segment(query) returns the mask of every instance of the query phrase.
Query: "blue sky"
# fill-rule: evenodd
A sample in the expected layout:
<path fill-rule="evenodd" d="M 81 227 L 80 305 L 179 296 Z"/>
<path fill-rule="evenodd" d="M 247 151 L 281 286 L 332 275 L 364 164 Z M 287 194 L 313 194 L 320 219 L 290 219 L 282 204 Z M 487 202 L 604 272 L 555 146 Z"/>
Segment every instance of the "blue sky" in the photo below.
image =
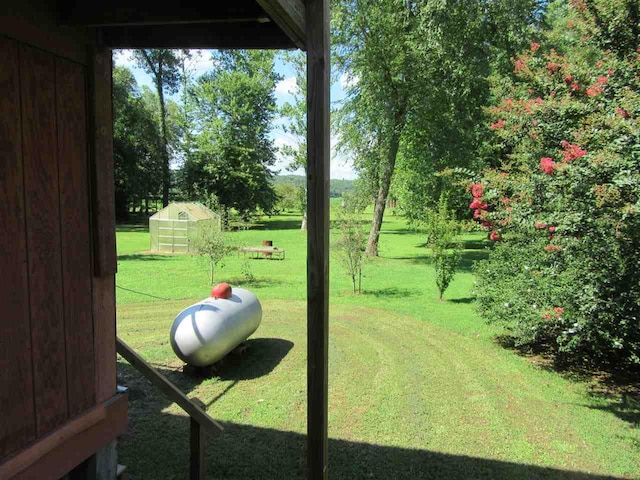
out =
<path fill-rule="evenodd" d="M 276 57 L 275 71 L 284 78 L 277 84 L 275 93 L 277 102 L 280 107 L 288 101 L 294 101 L 289 92 L 295 85 L 295 74 L 292 66 L 284 62 L 281 57 Z M 135 67 L 130 58 L 130 51 L 114 51 L 115 64 L 120 65 L 126 65 L 133 73 L 139 86 L 147 86 L 153 88 L 151 78 L 141 69 Z M 354 179 L 357 175 L 353 169 L 351 162 L 344 156 L 333 153 L 331 160 L 331 178 L 340 179 Z M 198 50 L 194 58 L 192 68 L 195 74 L 199 75 L 207 71 L 211 65 L 209 52 L 204 50 Z M 271 135 L 276 146 L 281 146 L 285 144 L 291 144 L 293 140 L 281 131 L 280 127 L 287 119 L 279 118 L 274 120 L 274 127 Z M 331 88 L 331 102 L 334 104 L 344 98 L 343 79 L 333 84 Z M 278 159 L 275 168 L 283 174 L 296 173 L 302 174 L 302 172 L 290 172 L 285 169 L 287 162 L 278 155 Z M 332 152 L 336 139 L 332 136 Z"/>

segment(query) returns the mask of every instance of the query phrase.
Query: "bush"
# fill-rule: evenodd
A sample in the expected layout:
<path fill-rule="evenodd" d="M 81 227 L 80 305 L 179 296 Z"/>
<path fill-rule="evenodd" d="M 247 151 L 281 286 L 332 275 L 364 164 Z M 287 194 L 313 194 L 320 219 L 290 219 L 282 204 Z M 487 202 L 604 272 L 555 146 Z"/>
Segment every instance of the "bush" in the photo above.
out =
<path fill-rule="evenodd" d="M 485 172 L 481 183 L 470 186 L 474 216 L 487 229 L 494 240 L 504 239 L 493 251 L 489 260 L 477 266 L 479 307 L 487 320 L 505 323 L 518 345 L 546 344 L 568 359 L 589 359 L 607 362 L 640 363 L 640 134 L 637 117 L 640 112 L 638 39 L 630 43 L 623 18 L 634 19 L 633 2 L 599 0 L 592 2 L 573 1 L 570 10 L 557 15 L 544 45 L 533 43 L 530 49 L 514 60 L 514 78 L 497 81 L 493 93 L 501 102 L 489 110 L 495 138 L 494 148 L 499 157 L 498 167 Z"/>
<path fill-rule="evenodd" d="M 427 245 L 431 248 L 436 275 L 436 282 L 439 292 L 439 299 L 442 301 L 444 293 L 455 276 L 457 266 L 460 260 L 461 254 L 461 249 L 459 244 L 454 243 L 455 236 L 461 232 L 461 224 L 454 218 L 454 214 L 448 209 L 448 200 L 446 194 L 441 194 L 437 209 L 427 211 L 426 229 L 428 234 Z"/>
<path fill-rule="evenodd" d="M 339 229 L 339 236 L 335 243 L 335 248 L 345 272 L 351 279 L 354 293 L 361 293 L 362 289 L 362 272 L 366 257 L 365 250 L 367 236 L 360 220 L 360 216 L 357 211 L 349 208 L 342 208 L 339 213 L 337 222 Z"/>

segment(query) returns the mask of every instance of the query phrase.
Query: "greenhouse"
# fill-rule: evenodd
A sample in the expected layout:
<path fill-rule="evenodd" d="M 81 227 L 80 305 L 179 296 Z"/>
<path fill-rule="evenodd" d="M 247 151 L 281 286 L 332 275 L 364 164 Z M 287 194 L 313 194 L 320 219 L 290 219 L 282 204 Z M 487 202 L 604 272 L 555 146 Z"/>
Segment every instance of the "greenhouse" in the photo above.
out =
<path fill-rule="evenodd" d="M 197 237 L 199 231 L 206 226 L 214 225 L 219 229 L 221 224 L 220 216 L 202 204 L 195 202 L 191 203 L 172 203 L 149 218 L 150 246 L 151 251 L 178 253 L 188 253 L 194 251 L 194 241 Z"/>

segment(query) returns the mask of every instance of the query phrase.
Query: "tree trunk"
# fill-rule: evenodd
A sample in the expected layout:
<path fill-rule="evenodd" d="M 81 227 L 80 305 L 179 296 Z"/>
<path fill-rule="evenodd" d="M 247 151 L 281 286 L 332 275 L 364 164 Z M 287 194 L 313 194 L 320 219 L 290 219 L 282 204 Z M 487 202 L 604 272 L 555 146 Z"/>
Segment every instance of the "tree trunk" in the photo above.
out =
<path fill-rule="evenodd" d="M 367 245 L 366 254 L 369 256 L 378 256 L 378 248 L 380 231 L 386 206 L 386 203 L 389 192 L 397 155 L 399 147 L 403 124 L 403 120 L 401 119 L 397 122 L 397 126 L 394 130 L 391 138 L 387 155 L 387 160 L 375 202 L 373 218 Z"/>
<path fill-rule="evenodd" d="M 160 106 L 161 133 L 162 175 L 162 201 L 163 207 L 167 206 L 169 202 L 170 176 L 168 144 L 166 118 L 166 108 L 163 89 L 161 66 L 158 80 L 156 83 Z"/>

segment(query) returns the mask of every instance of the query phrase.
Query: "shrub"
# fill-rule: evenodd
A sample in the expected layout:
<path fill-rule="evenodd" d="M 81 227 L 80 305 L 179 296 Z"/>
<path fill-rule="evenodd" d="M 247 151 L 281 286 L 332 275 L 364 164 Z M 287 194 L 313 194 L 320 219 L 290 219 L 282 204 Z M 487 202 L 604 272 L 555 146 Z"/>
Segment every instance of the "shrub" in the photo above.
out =
<path fill-rule="evenodd" d="M 360 216 L 357 211 L 347 208 L 342 208 L 339 213 L 337 222 L 339 230 L 338 238 L 335 243 L 335 247 L 342 265 L 346 273 L 351 279 L 354 293 L 361 293 L 362 289 L 362 272 L 365 261 L 365 249 L 367 236 L 360 220 Z"/>
<path fill-rule="evenodd" d="M 454 242 L 455 236 L 461 232 L 461 224 L 454 218 L 454 214 L 448 209 L 448 199 L 445 194 L 441 194 L 437 209 L 428 210 L 426 218 L 427 244 L 432 251 L 432 255 L 436 274 L 436 282 L 439 292 L 439 299 L 442 301 L 444 293 L 455 276 L 457 266 L 460 260 L 461 254 L 461 250 L 460 245 Z"/>
<path fill-rule="evenodd" d="M 477 302 L 486 319 L 506 324 L 518 345 L 546 344 L 568 359 L 590 358 L 598 361 L 640 363 L 640 131 L 637 116 L 640 112 L 640 58 L 636 49 L 638 39 L 630 43 L 623 18 L 635 18 L 629 3 L 621 0 L 584 2 L 575 0 L 568 11 L 557 17 L 548 37 L 514 60 L 514 78 L 496 81 L 493 94 L 501 101 L 489 111 L 495 137 L 494 148 L 499 158 L 496 168 L 486 171 L 478 187 L 470 186 L 474 218 L 490 231 L 494 240 L 504 239 L 493 251 L 488 261 L 478 266 Z"/>
<path fill-rule="evenodd" d="M 194 244 L 195 249 L 198 254 L 206 258 L 209 264 L 210 281 L 212 286 L 214 283 L 214 271 L 217 266 L 222 267 L 224 258 L 229 254 L 232 249 L 227 243 L 225 233 L 214 223 L 206 223 L 200 227 L 196 238 Z"/>

